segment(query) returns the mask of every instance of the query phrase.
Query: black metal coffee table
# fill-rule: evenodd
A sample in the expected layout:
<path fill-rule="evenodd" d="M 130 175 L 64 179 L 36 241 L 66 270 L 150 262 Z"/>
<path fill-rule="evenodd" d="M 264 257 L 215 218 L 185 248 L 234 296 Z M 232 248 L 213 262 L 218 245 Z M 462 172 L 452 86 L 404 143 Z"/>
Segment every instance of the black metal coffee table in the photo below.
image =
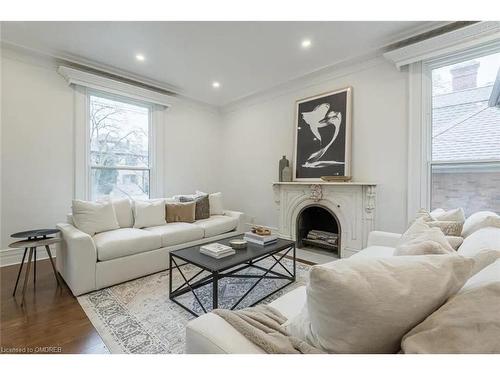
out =
<path fill-rule="evenodd" d="M 173 251 L 169 255 L 169 298 L 174 302 L 197 317 L 199 315 L 176 299 L 191 292 L 205 314 L 207 310 L 196 293 L 197 289 L 211 283 L 212 287 L 212 309 L 218 308 L 218 282 L 224 278 L 253 278 L 257 280 L 229 309 L 234 310 L 263 279 L 271 279 L 288 280 L 290 281 L 250 305 L 253 306 L 292 283 L 296 280 L 296 256 L 295 241 L 279 239 L 276 243 L 264 246 L 253 244 L 249 242 L 246 249 L 236 250 L 236 254 L 220 259 L 216 259 L 199 252 L 200 245 Z M 187 265 L 193 265 L 201 269 L 189 278 L 183 273 L 181 268 Z M 173 290 L 172 277 L 174 270 L 178 271 L 182 278 L 184 283 Z M 293 269 L 289 270 L 282 262 L 285 256 L 292 256 Z M 252 268 L 263 272 L 259 274 L 241 274 L 241 271 Z M 228 245 L 230 240 L 243 237 L 241 235 L 224 239 L 216 242 Z M 211 273 L 194 282 L 194 280 L 205 271 Z M 266 259 L 275 260 L 271 264 L 265 265 L 260 262 Z M 276 272 L 275 267 L 279 265 L 282 272 Z"/>

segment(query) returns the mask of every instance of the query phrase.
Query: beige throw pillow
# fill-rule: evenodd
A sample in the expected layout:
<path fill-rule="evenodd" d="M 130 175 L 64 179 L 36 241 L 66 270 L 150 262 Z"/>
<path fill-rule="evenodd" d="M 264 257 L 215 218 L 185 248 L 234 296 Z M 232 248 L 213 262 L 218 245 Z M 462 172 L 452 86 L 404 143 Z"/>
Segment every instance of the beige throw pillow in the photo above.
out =
<path fill-rule="evenodd" d="M 327 265 L 313 266 L 310 272 L 310 280 L 307 290 L 307 308 L 305 314 L 300 314 L 287 325 L 288 332 L 329 353 L 395 353 L 400 350 L 401 340 L 404 335 L 438 308 L 464 285 L 474 264 L 473 260 L 454 255 L 428 255 L 384 258 L 352 258 L 340 260 Z"/>
<path fill-rule="evenodd" d="M 446 254 L 455 252 L 448 241 L 445 236 L 439 228 L 430 228 L 428 224 L 421 218 L 414 222 L 406 232 L 402 236 L 398 244 L 394 253 L 395 256 L 406 255 Z"/>
<path fill-rule="evenodd" d="M 439 228 L 445 236 L 461 236 L 463 226 L 463 222 L 453 221 L 432 221 L 426 223 L 432 228 Z"/>
<path fill-rule="evenodd" d="M 167 203 L 165 207 L 166 211 L 166 219 L 167 223 L 176 222 L 185 222 L 192 223 L 195 221 L 196 201 L 181 203 Z"/>
<path fill-rule="evenodd" d="M 451 236 L 447 235 L 446 238 L 446 239 L 450 245 L 454 250 L 458 250 L 464 241 L 463 237 L 459 236 Z"/>
<path fill-rule="evenodd" d="M 480 282 L 473 283 L 467 282 L 466 286 L 436 311 L 405 335 L 402 341 L 402 350 L 407 353 L 500 353 L 500 270 L 498 261 L 489 266 L 474 277 Z M 482 276 L 483 272 L 486 277 Z"/>

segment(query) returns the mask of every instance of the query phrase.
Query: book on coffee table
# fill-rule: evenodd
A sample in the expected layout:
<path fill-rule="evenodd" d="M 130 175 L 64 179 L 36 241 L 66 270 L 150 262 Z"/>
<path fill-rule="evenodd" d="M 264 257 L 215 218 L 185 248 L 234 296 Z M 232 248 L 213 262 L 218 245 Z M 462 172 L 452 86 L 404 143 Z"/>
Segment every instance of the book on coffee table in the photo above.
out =
<path fill-rule="evenodd" d="M 230 255 L 235 254 L 235 250 L 229 246 L 218 243 L 213 243 L 205 245 L 204 245 L 200 247 L 200 253 L 219 259 Z"/>
<path fill-rule="evenodd" d="M 266 245 L 271 244 L 277 242 L 279 236 L 275 235 L 271 234 L 272 235 L 266 235 L 262 236 L 252 232 L 246 232 L 244 235 L 244 240 L 245 240 L 249 242 L 261 245 Z"/>

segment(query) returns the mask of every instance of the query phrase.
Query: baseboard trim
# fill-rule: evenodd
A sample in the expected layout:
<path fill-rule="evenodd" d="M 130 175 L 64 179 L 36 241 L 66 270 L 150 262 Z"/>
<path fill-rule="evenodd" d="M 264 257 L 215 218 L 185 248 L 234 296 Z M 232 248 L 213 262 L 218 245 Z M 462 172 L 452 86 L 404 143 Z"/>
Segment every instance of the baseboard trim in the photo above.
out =
<path fill-rule="evenodd" d="M 24 251 L 25 250 L 21 248 L 17 249 L 10 248 L 8 249 L 0 250 L 0 268 L 3 267 L 17 264 L 21 263 Z M 37 260 L 48 259 L 48 256 L 46 252 L 45 248 L 37 248 Z M 56 255 L 55 249 L 51 246 L 51 252 L 54 259 Z"/>

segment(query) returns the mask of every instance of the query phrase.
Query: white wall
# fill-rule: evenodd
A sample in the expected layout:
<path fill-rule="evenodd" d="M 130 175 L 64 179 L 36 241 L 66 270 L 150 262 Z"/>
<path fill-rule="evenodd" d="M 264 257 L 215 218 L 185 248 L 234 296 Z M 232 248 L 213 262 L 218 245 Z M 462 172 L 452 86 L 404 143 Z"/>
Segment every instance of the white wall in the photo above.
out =
<path fill-rule="evenodd" d="M 385 230 L 402 231 L 405 223 L 406 192 L 407 108 L 407 73 L 399 72 L 390 64 L 380 59 L 346 69 L 341 69 L 289 87 L 285 90 L 262 94 L 225 109 L 222 114 L 212 107 L 178 98 L 165 115 L 165 195 L 189 192 L 198 189 L 208 191 L 223 191 L 227 208 L 242 210 L 255 217 L 256 222 L 275 226 L 278 220 L 271 185 L 277 178 L 278 160 L 284 153 L 290 160 L 292 155 L 295 100 L 349 85 L 353 87 L 353 175 L 355 180 L 379 183 L 377 228 Z M 1 121 L 1 178 L 0 197 L 1 249 L 5 249 L 13 232 L 38 227 L 51 227 L 63 220 L 70 207 L 73 194 L 73 91 L 55 71 L 55 64 L 3 51 L 1 73 Z"/>
<path fill-rule="evenodd" d="M 223 151 L 224 173 L 223 188 L 226 205 L 232 208 L 239 209 L 255 217 L 255 222 L 277 227 L 277 206 L 273 203 L 272 183 L 278 179 L 278 161 L 284 154 L 292 161 L 295 101 L 299 99 L 348 86 L 353 86 L 352 176 L 354 181 L 373 182 L 378 184 L 377 228 L 390 231 L 403 231 L 406 221 L 407 139 L 407 73 L 397 71 L 395 66 L 380 58 L 372 60 L 309 80 L 302 80 L 292 88 L 258 96 L 227 109 L 224 115 Z"/>
<path fill-rule="evenodd" d="M 165 169 L 165 192 L 167 196 L 178 194 L 192 193 L 196 190 L 211 192 L 220 190 L 219 182 L 223 172 L 220 166 L 220 142 L 222 129 L 219 111 L 211 107 L 198 105 L 184 101 L 178 101 L 166 112 Z"/>
<path fill-rule="evenodd" d="M 65 214 L 70 211 L 74 183 L 73 116 L 73 90 L 57 72 L 54 63 L 20 55 L 16 52 L 3 51 L 1 77 L 2 102 L 1 155 L 1 240 L 0 249 L 7 249 L 11 233 L 32 228 L 53 227 L 57 223 L 65 220 Z M 216 108 L 177 98 L 165 116 L 165 189 L 167 194 L 192 192 L 196 189 L 217 190 L 220 170 L 218 141 L 220 136 L 220 116 Z"/>

